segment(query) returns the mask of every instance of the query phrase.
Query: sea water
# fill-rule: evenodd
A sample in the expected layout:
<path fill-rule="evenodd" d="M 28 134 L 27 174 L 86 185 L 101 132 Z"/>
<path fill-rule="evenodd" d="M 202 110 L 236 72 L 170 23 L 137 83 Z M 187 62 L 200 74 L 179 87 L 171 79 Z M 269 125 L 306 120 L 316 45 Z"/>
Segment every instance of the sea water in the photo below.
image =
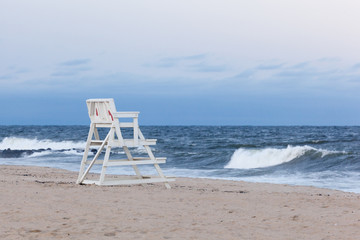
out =
<path fill-rule="evenodd" d="M 182 177 L 208 178 L 301 185 L 313 186 L 360 193 L 360 127 L 318 127 L 300 126 L 278 127 L 232 126 L 142 126 L 142 131 L 146 138 L 158 138 L 157 145 L 151 147 L 156 157 L 167 157 L 167 162 L 161 166 L 166 175 Z M 89 126 L 0 126 L 0 164 L 45 166 L 65 169 L 78 172 L 86 142 Z M 116 167 L 109 168 L 108 173 L 125 174 L 133 174 L 132 168 Z M 114 149 L 111 158 L 123 154 L 122 149 Z M 141 171 L 148 173 L 152 172 L 154 167 L 142 166 Z M 144 148 L 135 148 L 135 154 L 144 154 Z M 99 173 L 100 167 L 96 166 L 91 171 Z M 95 154 L 94 148 L 89 157 Z"/>

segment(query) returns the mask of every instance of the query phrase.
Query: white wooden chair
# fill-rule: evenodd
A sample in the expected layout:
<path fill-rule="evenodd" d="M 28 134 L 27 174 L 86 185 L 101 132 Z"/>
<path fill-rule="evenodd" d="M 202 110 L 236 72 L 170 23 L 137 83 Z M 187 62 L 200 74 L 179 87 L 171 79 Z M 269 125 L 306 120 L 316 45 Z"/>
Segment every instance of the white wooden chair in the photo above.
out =
<path fill-rule="evenodd" d="M 156 139 L 145 139 L 138 125 L 138 118 L 139 112 L 117 112 L 115 106 L 113 99 L 90 99 L 86 100 L 88 112 L 91 122 L 86 145 L 77 181 L 78 184 L 116 185 L 126 184 L 140 184 L 160 182 L 165 182 L 166 188 L 170 188 L 169 181 L 175 181 L 175 178 L 166 178 L 158 164 L 165 163 L 166 158 L 156 158 L 152 152 L 150 146 L 156 144 Z M 107 168 L 115 166 L 125 166 L 129 165 L 133 167 L 136 175 L 127 177 L 117 177 L 105 178 Z M 144 164 L 153 164 L 158 174 L 158 177 L 148 177 L 141 175 L 137 165 L 142 165 Z M 99 180 L 88 180 L 89 173 L 94 164 L 101 164 L 102 166 Z M 127 158 L 123 159 L 114 159 L 110 160 L 110 153 L 112 148 L 123 148 Z M 129 149 L 143 147 L 146 151 L 148 157 L 133 157 Z M 129 139 L 123 139 L 121 128 L 131 128 L 133 136 Z M 98 128 L 105 128 L 109 130 L 105 138 L 100 139 Z M 88 159 L 89 152 L 91 147 L 98 147 L 95 155 L 92 160 Z M 99 155 L 105 149 L 104 160 L 99 160 Z M 125 122 L 119 120 L 128 120 L 132 120 Z"/>

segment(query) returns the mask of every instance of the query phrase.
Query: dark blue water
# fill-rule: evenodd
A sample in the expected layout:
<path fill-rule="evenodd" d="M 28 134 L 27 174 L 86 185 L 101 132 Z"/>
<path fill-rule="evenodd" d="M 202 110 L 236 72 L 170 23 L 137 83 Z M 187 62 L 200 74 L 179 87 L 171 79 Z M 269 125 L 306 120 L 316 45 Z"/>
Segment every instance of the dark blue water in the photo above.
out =
<path fill-rule="evenodd" d="M 167 157 L 167 163 L 161 166 L 167 175 L 191 177 L 203 177 L 225 179 L 315 186 L 354 192 L 360 192 L 360 127 L 262 127 L 240 126 L 145 126 L 141 128 L 146 138 L 158 138 L 157 145 L 152 148 L 156 157 Z M 88 132 L 88 126 L 0 126 L 0 164 L 49 166 L 78 172 Z M 115 167 L 109 173 L 130 174 L 132 169 Z M 123 154 L 122 149 L 115 149 L 111 157 Z M 145 172 L 151 172 L 152 168 L 144 166 L 141 170 Z M 133 151 L 141 156 L 144 151 L 140 148 Z M 94 168 L 95 173 L 100 168 Z"/>

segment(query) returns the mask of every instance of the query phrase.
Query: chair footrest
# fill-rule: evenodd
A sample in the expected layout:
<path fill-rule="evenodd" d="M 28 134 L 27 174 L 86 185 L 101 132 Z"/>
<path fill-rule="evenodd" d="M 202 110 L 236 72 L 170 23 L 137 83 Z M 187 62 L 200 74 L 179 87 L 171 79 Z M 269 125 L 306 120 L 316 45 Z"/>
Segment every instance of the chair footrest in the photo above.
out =
<path fill-rule="evenodd" d="M 157 139 L 144 139 L 146 140 L 139 139 L 136 141 L 133 139 L 124 139 L 122 145 L 121 141 L 117 140 L 113 141 L 110 146 L 119 147 L 125 146 L 130 147 L 147 146 L 152 145 L 156 145 L 156 143 Z"/>
<path fill-rule="evenodd" d="M 148 158 L 135 157 L 132 161 L 128 159 L 122 159 L 112 160 L 108 160 L 108 162 L 107 166 L 119 166 L 132 165 L 155 164 L 159 164 L 166 163 L 166 158 L 156 158 L 156 160 L 155 161 Z M 103 164 L 104 160 L 96 160 L 94 164 Z M 90 164 L 92 160 L 88 160 L 87 162 L 86 160 L 86 164 Z"/>
<path fill-rule="evenodd" d="M 104 186 L 115 185 L 123 185 L 136 184 L 153 183 L 166 182 L 175 181 L 175 178 L 170 178 L 164 177 L 166 178 L 156 177 L 147 177 L 143 176 L 143 178 L 137 178 L 136 176 L 132 177 L 133 176 L 130 177 L 116 178 L 105 180 L 104 182 L 100 183 L 100 181 L 96 180 L 85 180 L 81 183 L 84 184 L 92 184 Z"/>
<path fill-rule="evenodd" d="M 121 160 L 112 160 L 107 162 L 106 166 L 119 166 L 132 165 L 136 165 L 153 164 L 161 164 L 166 162 L 166 158 L 157 158 L 154 160 L 150 159 L 140 160 L 134 159 L 133 161 L 129 160 L 125 159 L 127 160 L 119 159 Z"/>
<path fill-rule="evenodd" d="M 91 146 L 100 146 L 103 142 L 103 140 L 91 140 L 90 145 Z"/>
<path fill-rule="evenodd" d="M 119 140 L 115 140 L 111 142 L 109 141 L 106 142 L 105 145 L 110 145 L 113 147 L 122 147 L 124 146 L 129 147 L 148 146 L 152 145 L 156 145 L 156 143 L 157 139 L 146 139 L 144 140 L 140 139 L 136 141 L 133 139 L 125 139 L 124 138 L 123 143 Z M 99 146 L 105 141 L 103 140 L 91 140 L 90 145 L 91 146 Z"/>

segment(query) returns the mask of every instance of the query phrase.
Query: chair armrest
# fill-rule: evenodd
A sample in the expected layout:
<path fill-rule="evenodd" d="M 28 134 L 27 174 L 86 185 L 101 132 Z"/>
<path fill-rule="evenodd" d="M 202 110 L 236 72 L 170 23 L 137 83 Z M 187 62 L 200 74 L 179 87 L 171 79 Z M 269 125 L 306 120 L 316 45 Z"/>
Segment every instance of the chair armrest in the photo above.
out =
<path fill-rule="evenodd" d="M 114 115 L 115 118 L 137 118 L 139 114 L 139 112 L 115 112 Z"/>

